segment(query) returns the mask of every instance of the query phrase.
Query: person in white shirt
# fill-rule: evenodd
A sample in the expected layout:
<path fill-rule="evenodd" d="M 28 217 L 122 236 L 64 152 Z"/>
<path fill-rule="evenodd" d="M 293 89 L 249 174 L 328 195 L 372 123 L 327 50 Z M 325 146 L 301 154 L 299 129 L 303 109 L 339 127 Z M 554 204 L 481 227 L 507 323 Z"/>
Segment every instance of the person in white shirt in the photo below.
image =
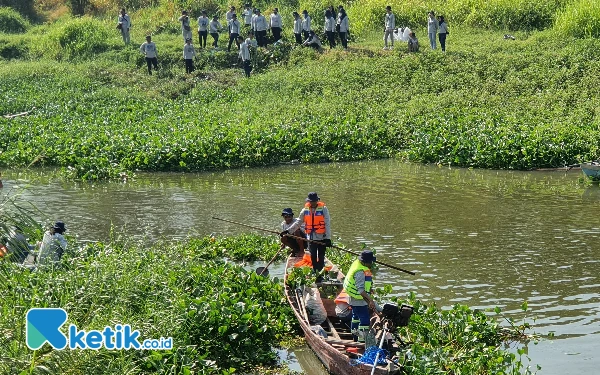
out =
<path fill-rule="evenodd" d="M 245 9 L 242 14 L 243 20 L 244 18 L 245 27 L 247 28 L 251 28 L 253 13 L 252 9 L 250 6 L 250 4 L 245 4 Z"/>
<path fill-rule="evenodd" d="M 281 15 L 278 12 L 278 8 L 274 8 L 273 12 L 270 16 L 270 26 L 273 37 L 273 42 L 277 42 L 281 39 L 282 21 Z"/>
<path fill-rule="evenodd" d="M 239 56 L 242 59 L 243 67 L 246 77 L 250 77 L 250 73 L 252 69 L 251 67 L 250 54 L 249 47 L 247 43 L 243 41 L 243 37 L 239 36 L 237 38 L 238 43 L 240 43 Z"/>
<path fill-rule="evenodd" d="M 438 19 L 439 29 L 438 34 L 442 52 L 445 52 L 446 46 L 446 37 L 449 32 L 448 31 L 447 23 L 445 21 L 444 16 L 439 16 Z"/>
<path fill-rule="evenodd" d="M 43 239 L 40 244 L 37 256 L 37 263 L 41 266 L 52 266 L 58 263 L 67 247 L 67 242 L 63 235 L 66 230 L 64 222 L 57 221 L 54 226 L 44 233 Z"/>
<path fill-rule="evenodd" d="M 431 49 L 434 50 L 437 48 L 436 37 L 439 25 L 437 19 L 436 19 L 434 11 L 430 11 L 428 14 L 428 33 L 430 44 Z"/>
<path fill-rule="evenodd" d="M 303 11 L 302 31 L 304 38 L 304 39 L 308 39 L 310 35 L 311 27 L 311 18 L 309 15 L 307 9 Z"/>
<path fill-rule="evenodd" d="M 340 5 L 339 10 L 338 17 L 336 22 L 338 31 L 343 48 L 347 51 L 347 34 L 349 30 L 349 23 L 347 15 L 345 10 Z"/>
<path fill-rule="evenodd" d="M 151 69 L 153 65 L 155 70 L 159 69 L 158 68 L 157 57 L 157 51 L 155 43 L 151 41 L 151 37 L 149 34 L 146 38 L 146 42 L 142 44 L 140 48 L 140 52 L 145 55 L 149 76 L 153 74 Z"/>
<path fill-rule="evenodd" d="M 183 57 L 185 62 L 186 72 L 187 73 L 192 73 L 194 70 L 193 59 L 196 55 L 196 53 L 194 47 L 191 42 L 193 42 L 191 38 L 186 41 L 186 43 L 183 48 Z"/>
<path fill-rule="evenodd" d="M 325 12 L 325 31 L 330 47 L 330 49 L 332 49 L 336 46 L 335 39 L 335 26 L 336 24 L 334 16 L 331 10 L 328 8 Z"/>
<path fill-rule="evenodd" d="M 230 36 L 228 46 L 228 52 L 230 52 L 231 46 L 234 41 L 236 42 L 236 45 L 239 49 L 239 43 L 237 43 L 237 37 L 239 36 L 241 27 L 240 23 L 237 19 L 237 18 L 236 14 L 233 14 L 231 19 L 229 22 L 229 26 Z"/>
<path fill-rule="evenodd" d="M 257 10 L 259 10 L 255 8 L 253 11 L 252 17 L 251 20 L 251 30 L 254 34 L 256 37 L 256 24 Z"/>
<path fill-rule="evenodd" d="M 256 28 L 255 33 L 257 41 L 259 47 L 266 47 L 267 44 L 266 35 L 268 27 L 268 24 L 265 17 L 261 13 L 260 9 L 257 9 L 257 15 L 255 19 L 255 26 Z"/>
<path fill-rule="evenodd" d="M 309 36 L 303 44 L 303 46 L 307 46 L 312 47 L 319 51 L 321 51 L 322 46 L 319 38 L 314 31 L 310 30 Z"/>
<path fill-rule="evenodd" d="M 231 34 L 230 24 L 233 14 L 235 14 L 235 7 L 233 6 L 231 6 L 229 11 L 227 12 L 226 13 L 226 23 L 228 26 L 228 33 Z"/>
<path fill-rule="evenodd" d="M 293 30 L 295 37 L 296 43 L 298 44 L 302 44 L 302 20 L 300 17 L 299 13 L 295 12 L 293 12 L 294 22 L 293 26 Z"/>
<path fill-rule="evenodd" d="M 286 236 L 281 237 L 281 242 L 280 249 L 282 249 L 286 246 L 292 249 L 292 255 L 300 257 L 304 255 L 304 251 L 306 247 L 306 241 L 302 240 L 307 237 L 304 231 L 304 224 L 301 227 L 291 234 L 302 239 L 297 239 Z M 293 210 L 290 208 L 286 208 L 282 210 L 282 215 L 284 219 L 281 224 L 281 231 L 286 231 L 295 223 Z"/>
<path fill-rule="evenodd" d="M 130 17 L 126 12 L 125 8 L 122 8 L 118 17 L 118 24 L 117 28 L 119 28 L 124 42 L 127 46 L 130 42 L 130 32 L 131 22 Z"/>
<path fill-rule="evenodd" d="M 251 30 L 248 34 L 248 36 L 245 41 L 245 42 L 249 48 L 255 48 L 257 47 L 257 43 L 255 39 L 254 38 L 254 34 Z"/>
<path fill-rule="evenodd" d="M 189 38 L 190 40 L 192 37 L 192 33 L 190 25 L 190 19 L 188 15 L 187 11 L 183 10 L 182 13 L 181 17 L 178 18 L 178 21 L 181 23 L 182 33 L 183 38 L 184 42 Z"/>
<path fill-rule="evenodd" d="M 388 35 L 391 41 L 391 46 L 389 49 L 392 49 L 394 45 L 394 37 L 393 33 L 395 29 L 395 15 L 393 14 L 391 6 L 386 6 L 386 14 L 384 20 L 385 29 L 384 40 L 384 50 L 388 50 L 388 37 Z"/>
<path fill-rule="evenodd" d="M 206 44 L 208 32 L 208 26 L 210 22 L 209 18 L 207 16 L 207 12 L 203 10 L 201 14 L 202 14 L 198 19 L 198 26 L 199 44 L 200 48 L 206 48 Z"/>
<path fill-rule="evenodd" d="M 209 24 L 209 32 L 214 41 L 213 42 L 213 47 L 216 48 L 218 46 L 219 32 L 222 28 L 221 24 L 218 21 L 218 17 L 214 16 L 212 21 Z"/>

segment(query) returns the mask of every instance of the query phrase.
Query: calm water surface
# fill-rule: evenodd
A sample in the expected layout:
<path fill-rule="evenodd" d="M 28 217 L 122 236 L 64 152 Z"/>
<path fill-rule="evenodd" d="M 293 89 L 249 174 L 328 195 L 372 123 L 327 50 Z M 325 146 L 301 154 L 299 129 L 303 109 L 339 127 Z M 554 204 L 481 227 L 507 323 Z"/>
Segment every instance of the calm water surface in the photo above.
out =
<path fill-rule="evenodd" d="M 376 250 L 380 259 L 417 272 L 417 277 L 382 268 L 376 276 L 376 284 L 393 284 L 395 294 L 402 295 L 412 290 L 422 299 L 445 307 L 459 302 L 475 308 L 501 307 L 505 315 L 520 321 L 524 318 L 533 323 L 538 333 L 555 332 L 555 339 L 527 347 L 532 363 L 542 365 L 541 374 L 596 374 L 600 372 L 600 227 L 600 187 L 580 184 L 581 172 L 513 172 L 454 169 L 408 164 L 392 160 L 355 163 L 287 166 L 200 174 L 145 174 L 127 183 L 78 184 L 54 182 L 46 177 L 4 172 L 4 193 L 17 191 L 48 215 L 48 221 L 60 218 L 66 222 L 70 232 L 83 241 L 106 240 L 112 226 L 127 235 L 142 239 L 183 238 L 189 235 L 232 234 L 244 232 L 246 228 L 210 219 L 215 216 L 277 230 L 282 207 L 291 207 L 298 213 L 308 192 L 316 190 L 331 211 L 334 238 L 357 250 L 363 242 Z M 290 358 L 296 368 L 314 366 L 308 353 L 301 352 Z M 519 307 L 524 300 L 528 300 L 530 309 L 525 318 Z M 270 274 L 276 276 L 277 266 Z"/>

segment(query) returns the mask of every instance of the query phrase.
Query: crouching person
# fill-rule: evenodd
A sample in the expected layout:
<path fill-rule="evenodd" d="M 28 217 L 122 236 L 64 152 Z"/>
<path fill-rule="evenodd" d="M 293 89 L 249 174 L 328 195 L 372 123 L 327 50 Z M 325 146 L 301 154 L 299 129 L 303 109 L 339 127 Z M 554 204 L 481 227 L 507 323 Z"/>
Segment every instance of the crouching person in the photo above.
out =
<path fill-rule="evenodd" d="M 304 256 L 305 246 L 306 248 L 304 238 L 306 238 L 305 232 L 299 227 L 292 235 L 300 238 L 294 238 L 287 236 L 281 236 L 281 250 L 286 246 L 292 249 L 292 255 L 299 257 Z M 284 208 L 282 214 L 284 220 L 281 224 L 281 231 L 286 231 L 295 223 L 293 210 L 290 208 Z"/>
<path fill-rule="evenodd" d="M 361 254 L 358 259 L 353 262 L 344 280 L 344 289 L 350 298 L 350 304 L 352 311 L 351 330 L 353 335 L 354 341 L 365 342 L 365 337 L 370 327 L 370 310 L 376 310 L 376 306 L 370 295 L 372 288 L 372 275 L 371 268 L 376 259 L 372 251 L 365 250 Z"/>

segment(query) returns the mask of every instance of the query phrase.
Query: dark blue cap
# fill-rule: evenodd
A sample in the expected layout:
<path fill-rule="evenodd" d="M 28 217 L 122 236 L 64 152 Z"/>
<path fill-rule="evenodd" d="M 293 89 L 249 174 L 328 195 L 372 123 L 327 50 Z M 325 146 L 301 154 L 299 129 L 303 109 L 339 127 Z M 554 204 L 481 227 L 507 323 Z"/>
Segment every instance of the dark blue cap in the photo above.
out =
<path fill-rule="evenodd" d="M 53 229 L 63 232 L 66 230 L 64 222 L 60 221 L 54 222 Z"/>
<path fill-rule="evenodd" d="M 368 250 L 363 250 L 359 258 L 360 261 L 367 263 L 372 263 L 376 261 L 376 257 L 374 255 L 372 251 Z"/>
<path fill-rule="evenodd" d="M 306 197 L 306 202 L 316 202 L 320 200 L 316 192 L 310 192 L 308 195 L 307 199 Z"/>
<path fill-rule="evenodd" d="M 294 216 L 292 208 L 284 208 L 282 212 L 282 216 L 288 216 L 286 215 Z"/>

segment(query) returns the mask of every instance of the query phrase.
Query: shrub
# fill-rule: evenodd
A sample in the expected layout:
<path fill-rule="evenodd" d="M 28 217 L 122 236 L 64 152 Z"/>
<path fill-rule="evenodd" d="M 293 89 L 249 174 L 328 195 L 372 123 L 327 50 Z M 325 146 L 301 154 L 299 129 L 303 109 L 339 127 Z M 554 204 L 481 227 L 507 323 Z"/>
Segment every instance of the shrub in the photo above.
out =
<path fill-rule="evenodd" d="M 19 59 L 25 57 L 27 54 L 28 50 L 27 46 L 22 43 L 16 42 L 6 42 L 0 41 L 0 57 L 4 59 Z"/>
<path fill-rule="evenodd" d="M 554 28 L 556 31 L 563 35 L 579 38 L 592 37 L 596 38 L 600 37 L 600 2 L 593 0 L 578 0 L 568 5 L 565 10 L 558 14 Z"/>
<path fill-rule="evenodd" d="M 28 29 L 29 25 L 28 21 L 23 18 L 18 12 L 10 8 L 0 7 L 0 32 L 7 33 L 24 33 Z"/>
<path fill-rule="evenodd" d="M 51 45 L 50 50 L 56 56 L 52 56 L 59 59 L 64 58 L 69 59 L 83 56 L 92 58 L 95 54 L 107 51 L 109 47 L 108 39 L 110 35 L 109 31 L 100 21 L 87 17 L 82 17 L 69 20 L 60 27 L 52 31 L 49 36 Z"/>
<path fill-rule="evenodd" d="M 34 7 L 34 0 L 0 0 L 0 7 L 7 7 L 12 8 L 18 12 L 22 14 L 32 18 L 35 16 Z"/>

